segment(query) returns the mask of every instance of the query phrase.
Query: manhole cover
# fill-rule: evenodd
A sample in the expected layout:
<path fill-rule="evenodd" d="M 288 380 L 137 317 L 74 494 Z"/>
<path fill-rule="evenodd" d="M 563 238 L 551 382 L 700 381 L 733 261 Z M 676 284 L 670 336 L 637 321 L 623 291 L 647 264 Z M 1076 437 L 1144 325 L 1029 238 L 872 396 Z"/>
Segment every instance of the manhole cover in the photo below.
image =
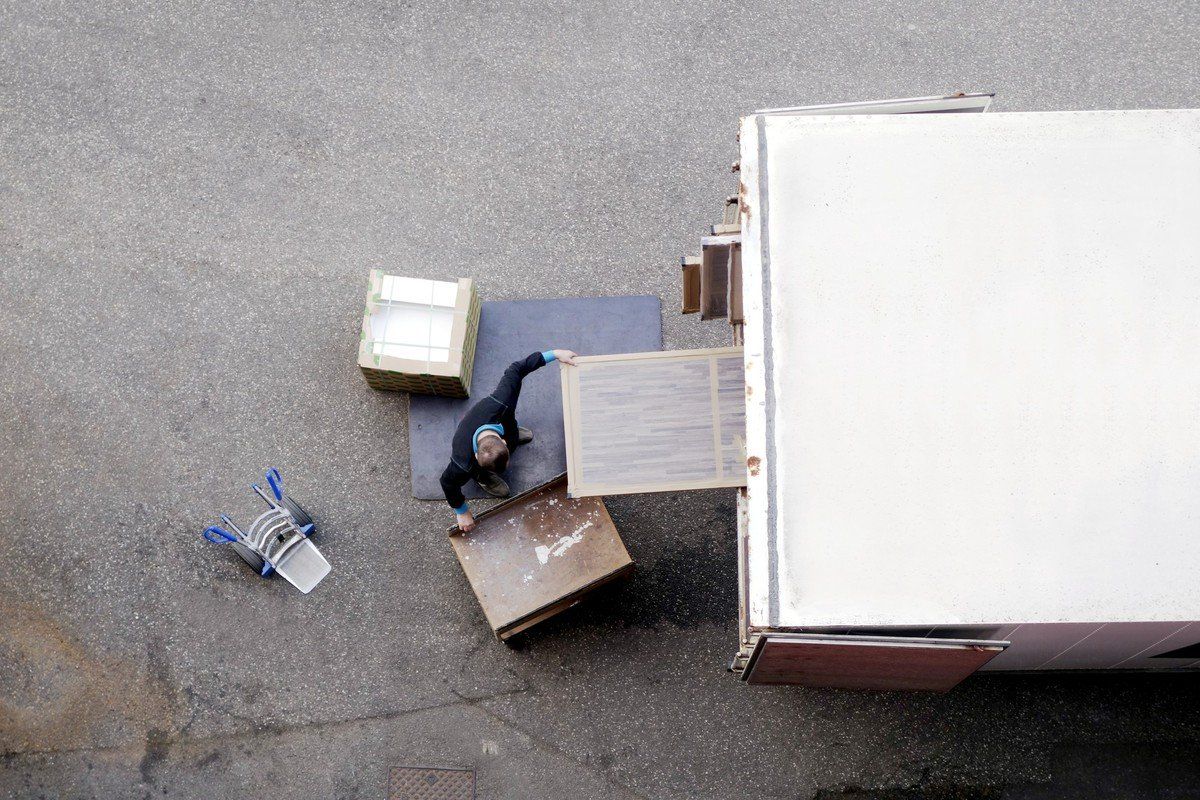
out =
<path fill-rule="evenodd" d="M 475 771 L 469 769 L 422 767 L 391 767 L 389 777 L 388 800 L 475 800 Z"/>

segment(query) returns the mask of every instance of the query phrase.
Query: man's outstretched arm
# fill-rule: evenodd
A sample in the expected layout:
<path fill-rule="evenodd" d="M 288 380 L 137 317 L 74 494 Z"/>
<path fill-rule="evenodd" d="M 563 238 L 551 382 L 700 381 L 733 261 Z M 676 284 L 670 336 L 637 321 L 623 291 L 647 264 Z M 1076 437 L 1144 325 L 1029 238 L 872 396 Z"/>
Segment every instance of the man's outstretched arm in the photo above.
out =
<path fill-rule="evenodd" d="M 573 365 L 576 352 L 563 349 L 554 349 L 541 352 L 532 353 L 525 358 L 514 362 L 507 367 L 491 397 L 507 407 L 514 407 L 518 398 L 523 378 L 531 372 L 555 360 Z"/>

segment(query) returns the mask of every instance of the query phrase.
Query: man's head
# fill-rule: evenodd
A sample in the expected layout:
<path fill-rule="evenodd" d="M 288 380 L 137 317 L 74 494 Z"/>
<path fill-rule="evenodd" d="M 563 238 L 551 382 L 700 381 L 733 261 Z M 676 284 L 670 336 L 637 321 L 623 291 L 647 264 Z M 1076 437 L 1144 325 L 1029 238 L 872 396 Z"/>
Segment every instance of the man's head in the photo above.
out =
<path fill-rule="evenodd" d="M 506 468 L 509 457 L 509 450 L 505 442 L 500 436 L 490 433 L 479 438 L 476 459 L 484 469 L 497 473 L 503 472 Z"/>

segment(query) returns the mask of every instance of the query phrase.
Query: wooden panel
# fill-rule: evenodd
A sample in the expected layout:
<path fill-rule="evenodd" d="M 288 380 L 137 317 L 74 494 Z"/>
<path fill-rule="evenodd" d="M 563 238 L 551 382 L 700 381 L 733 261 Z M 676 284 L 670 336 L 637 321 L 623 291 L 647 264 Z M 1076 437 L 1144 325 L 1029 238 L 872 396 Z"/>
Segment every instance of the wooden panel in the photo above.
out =
<path fill-rule="evenodd" d="M 577 603 L 587 592 L 631 570 L 633 564 L 600 497 L 573 499 L 566 494 L 566 474 L 561 475 L 475 516 L 477 527 L 467 535 L 452 526 L 449 540 L 492 629 L 500 638 L 506 638 Z"/>
<path fill-rule="evenodd" d="M 744 369 L 740 348 L 731 348 L 737 351 L 737 358 L 725 357 L 713 360 L 717 400 L 716 418 L 719 433 L 718 456 L 721 476 L 735 476 L 739 478 L 738 486 L 745 484 L 746 457 L 745 436 L 745 392 Z"/>
<path fill-rule="evenodd" d="M 722 226 L 734 226 L 740 228 L 740 212 L 739 197 L 736 193 L 727 197 L 723 208 L 722 217 Z"/>
<path fill-rule="evenodd" d="M 728 263 L 730 247 L 727 243 L 702 246 L 700 273 L 700 313 L 703 320 L 725 317 L 727 313 L 728 271 Z"/>
<path fill-rule="evenodd" d="M 686 257 L 681 259 L 682 279 L 682 304 L 681 313 L 686 314 L 700 311 L 701 283 L 700 273 L 701 265 L 700 257 Z"/>
<path fill-rule="evenodd" d="M 744 323 L 741 266 L 741 244 L 735 244 L 730 247 L 728 267 L 727 296 L 727 314 L 730 323 L 735 325 Z"/>
<path fill-rule="evenodd" d="M 576 366 L 561 369 L 570 496 L 583 496 L 741 486 L 745 484 L 745 402 L 741 347 L 701 350 L 579 357 Z"/>
<path fill-rule="evenodd" d="M 894 637 L 862 637 L 814 634 L 772 634 L 761 635 L 745 673 L 746 681 L 757 684 L 796 684 L 815 687 L 880 690 L 948 691 L 1005 649 L 1007 642 L 965 640 L 936 640 Z"/>

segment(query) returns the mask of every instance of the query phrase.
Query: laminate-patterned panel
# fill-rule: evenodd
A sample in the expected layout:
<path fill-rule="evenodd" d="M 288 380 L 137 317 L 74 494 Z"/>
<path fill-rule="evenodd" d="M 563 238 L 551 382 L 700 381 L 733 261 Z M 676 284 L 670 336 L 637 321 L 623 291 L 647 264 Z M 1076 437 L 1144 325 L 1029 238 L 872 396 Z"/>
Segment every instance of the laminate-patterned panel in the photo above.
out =
<path fill-rule="evenodd" d="M 714 359 L 716 365 L 718 413 L 721 447 L 721 464 L 722 476 L 738 476 L 745 471 L 746 450 L 745 443 L 745 388 L 743 360 L 740 353 L 736 356 L 727 356 Z"/>
<path fill-rule="evenodd" d="M 568 447 L 568 469 L 572 496 L 646 492 L 745 485 L 745 416 L 742 356 L 740 347 L 709 350 L 580 357 L 576 368 L 564 369 L 564 417 Z"/>
<path fill-rule="evenodd" d="M 630 364 L 614 363 L 601 364 L 580 373 L 579 379 L 582 452 L 581 476 L 587 483 L 624 483 L 638 477 L 655 484 L 661 478 L 683 480 L 712 476 L 714 459 L 710 366 L 707 361 L 655 363 L 647 361 Z"/>

